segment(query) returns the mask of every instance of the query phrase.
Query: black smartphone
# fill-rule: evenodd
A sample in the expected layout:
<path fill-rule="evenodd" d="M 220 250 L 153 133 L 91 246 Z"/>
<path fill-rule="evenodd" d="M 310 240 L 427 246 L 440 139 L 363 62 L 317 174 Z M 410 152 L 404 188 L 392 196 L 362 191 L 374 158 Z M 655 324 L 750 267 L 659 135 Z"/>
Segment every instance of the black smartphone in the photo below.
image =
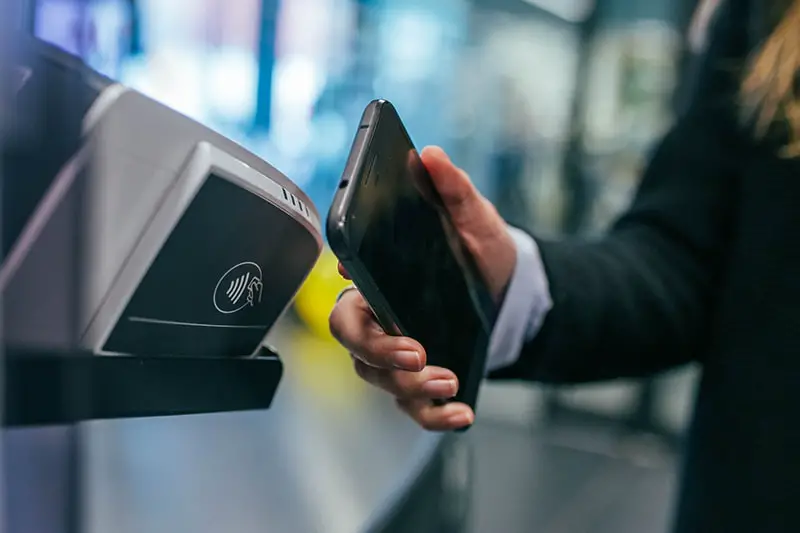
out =
<path fill-rule="evenodd" d="M 420 342 L 427 351 L 427 364 L 451 369 L 459 379 L 459 392 L 450 401 L 463 402 L 475 408 L 486 359 L 490 334 L 494 323 L 496 312 L 490 293 L 477 269 L 473 258 L 461 241 L 434 185 L 393 105 L 385 100 L 375 100 L 368 105 L 361 119 L 346 167 L 328 215 L 326 231 L 329 244 L 371 307 L 378 321 L 387 333 L 408 336 Z"/>

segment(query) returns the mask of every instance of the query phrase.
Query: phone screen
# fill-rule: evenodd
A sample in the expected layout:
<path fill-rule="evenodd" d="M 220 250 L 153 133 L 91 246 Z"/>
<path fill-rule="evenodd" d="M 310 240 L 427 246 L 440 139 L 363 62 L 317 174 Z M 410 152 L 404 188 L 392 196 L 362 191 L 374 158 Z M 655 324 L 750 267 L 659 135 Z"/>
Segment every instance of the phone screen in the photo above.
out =
<path fill-rule="evenodd" d="M 357 247 L 356 255 L 390 308 L 400 332 L 419 341 L 426 349 L 429 364 L 449 368 L 463 381 L 470 371 L 478 349 L 485 351 L 492 318 L 480 310 L 486 305 L 488 293 L 471 264 L 470 259 L 445 212 L 431 179 L 400 121 L 392 111 L 379 113 L 368 153 L 353 201 L 351 215 L 367 219 L 353 222 L 365 229 Z"/>

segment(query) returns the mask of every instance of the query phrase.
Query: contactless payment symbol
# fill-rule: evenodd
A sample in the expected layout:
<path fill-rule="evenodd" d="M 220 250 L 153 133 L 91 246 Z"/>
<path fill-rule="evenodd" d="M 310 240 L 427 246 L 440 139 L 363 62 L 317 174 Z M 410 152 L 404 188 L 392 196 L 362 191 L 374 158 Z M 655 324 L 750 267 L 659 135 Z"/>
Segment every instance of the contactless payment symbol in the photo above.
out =
<path fill-rule="evenodd" d="M 262 280 L 263 276 L 261 269 L 255 262 L 243 262 L 234 266 L 224 273 L 217 283 L 213 295 L 213 302 L 215 307 L 220 313 L 227 314 L 235 313 L 249 307 L 253 307 L 261 302 L 263 284 Z"/>

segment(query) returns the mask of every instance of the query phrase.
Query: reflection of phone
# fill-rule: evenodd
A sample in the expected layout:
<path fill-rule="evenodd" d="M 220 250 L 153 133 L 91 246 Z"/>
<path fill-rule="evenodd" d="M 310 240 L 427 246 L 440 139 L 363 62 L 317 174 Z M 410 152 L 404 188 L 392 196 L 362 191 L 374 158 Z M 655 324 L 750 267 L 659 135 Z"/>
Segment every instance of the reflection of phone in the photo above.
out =
<path fill-rule="evenodd" d="M 490 294 L 476 268 L 471 256 L 461 242 L 435 188 L 394 107 L 387 101 L 372 101 L 364 112 L 343 177 L 328 216 L 327 234 L 330 245 L 371 307 L 385 331 L 415 338 L 426 348 L 429 364 L 450 369 L 457 375 L 460 385 L 458 395 L 453 399 L 474 407 L 484 367 L 495 311 Z"/>

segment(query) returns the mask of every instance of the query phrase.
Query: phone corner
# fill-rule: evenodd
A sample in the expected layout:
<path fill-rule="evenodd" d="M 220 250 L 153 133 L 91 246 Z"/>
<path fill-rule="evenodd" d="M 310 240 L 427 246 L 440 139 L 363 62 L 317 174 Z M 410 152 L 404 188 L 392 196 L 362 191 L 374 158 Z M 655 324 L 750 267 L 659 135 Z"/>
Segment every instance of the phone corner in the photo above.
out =
<path fill-rule="evenodd" d="M 346 258 L 349 254 L 347 253 L 348 247 L 348 241 L 346 233 L 346 226 L 343 219 L 337 216 L 329 216 L 326 222 L 325 229 L 326 237 L 330 248 L 336 256 L 340 259 Z"/>
<path fill-rule="evenodd" d="M 384 98 L 376 98 L 371 102 L 369 107 L 373 108 L 377 114 L 388 110 L 396 111 L 394 105 L 388 100 Z"/>

